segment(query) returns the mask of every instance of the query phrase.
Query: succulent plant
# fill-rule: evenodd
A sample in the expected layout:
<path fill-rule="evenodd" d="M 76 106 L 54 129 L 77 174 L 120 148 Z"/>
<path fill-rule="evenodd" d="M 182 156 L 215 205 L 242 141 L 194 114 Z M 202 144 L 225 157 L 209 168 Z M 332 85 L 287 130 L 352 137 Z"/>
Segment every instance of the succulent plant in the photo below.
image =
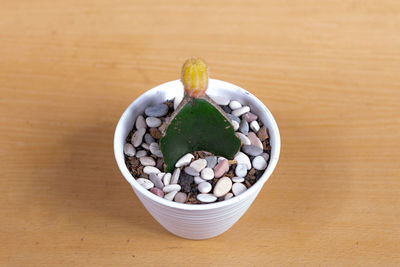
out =
<path fill-rule="evenodd" d="M 185 92 L 185 96 L 173 114 L 163 136 L 160 141 L 161 149 L 166 167 L 166 172 L 171 172 L 174 168 L 175 163 L 184 155 L 191 152 L 204 150 L 231 160 L 238 151 L 240 147 L 240 140 L 235 134 L 231 121 L 223 110 L 209 97 L 205 94 L 208 86 L 208 68 L 204 60 L 193 58 L 188 60 L 183 64 L 181 78 Z"/>

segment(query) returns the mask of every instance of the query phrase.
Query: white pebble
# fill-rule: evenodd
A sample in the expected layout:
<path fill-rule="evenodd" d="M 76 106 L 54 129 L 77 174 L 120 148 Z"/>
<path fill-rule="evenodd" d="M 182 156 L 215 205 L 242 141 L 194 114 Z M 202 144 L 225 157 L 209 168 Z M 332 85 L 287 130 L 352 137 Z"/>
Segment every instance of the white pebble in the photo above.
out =
<path fill-rule="evenodd" d="M 237 102 L 239 101 L 233 100 L 229 103 L 229 107 L 233 110 L 237 109 L 242 107 L 241 103 Z"/>
<path fill-rule="evenodd" d="M 158 143 L 154 142 L 150 144 L 149 148 L 151 153 L 160 158 L 164 157 L 163 156 L 163 155 L 159 146 Z"/>
<path fill-rule="evenodd" d="M 233 120 L 231 121 L 234 131 L 237 131 L 238 130 L 240 125 L 239 124 L 239 123 Z"/>
<path fill-rule="evenodd" d="M 189 164 L 194 157 L 191 153 L 187 153 L 176 162 L 175 167 L 181 167 Z"/>
<path fill-rule="evenodd" d="M 145 128 L 141 128 L 139 129 L 132 135 L 131 142 L 132 143 L 134 147 L 138 147 L 142 143 L 143 137 L 146 131 Z"/>
<path fill-rule="evenodd" d="M 135 123 L 136 129 L 146 128 L 147 127 L 144 117 L 141 115 L 139 115 L 136 120 L 136 125 Z"/>
<path fill-rule="evenodd" d="M 253 121 L 250 123 L 250 127 L 256 134 L 260 129 L 260 127 L 257 121 Z"/>
<path fill-rule="evenodd" d="M 153 117 L 147 117 L 146 119 L 146 123 L 148 127 L 153 128 L 158 127 L 160 126 L 162 122 L 159 118 Z"/>
<path fill-rule="evenodd" d="M 169 185 L 171 180 L 172 174 L 170 173 L 166 173 L 163 177 L 163 181 L 164 185 Z"/>
<path fill-rule="evenodd" d="M 156 175 L 161 179 L 164 177 L 165 173 L 163 172 L 161 172 Z"/>
<path fill-rule="evenodd" d="M 176 110 L 176 109 L 181 102 L 183 98 L 183 96 L 178 96 L 174 98 L 174 110 Z"/>
<path fill-rule="evenodd" d="M 239 182 L 240 183 L 245 181 L 246 180 L 242 177 L 238 177 L 236 176 L 232 178 L 232 182 Z"/>
<path fill-rule="evenodd" d="M 235 196 L 236 196 L 242 193 L 247 190 L 246 186 L 242 183 L 234 183 L 232 187 L 232 191 Z"/>
<path fill-rule="evenodd" d="M 172 191 L 170 192 L 166 194 L 165 193 L 164 199 L 166 199 L 172 201 L 177 193 L 179 191 Z"/>
<path fill-rule="evenodd" d="M 168 184 L 170 185 L 166 185 L 163 189 L 164 192 L 167 193 L 174 191 L 179 191 L 181 190 L 181 186 L 178 184 Z"/>
<path fill-rule="evenodd" d="M 261 156 L 267 161 L 268 161 L 270 156 L 269 155 L 268 153 L 262 153 Z"/>
<path fill-rule="evenodd" d="M 209 168 L 204 168 L 201 172 L 201 178 L 205 180 L 212 180 L 214 177 L 214 173 L 213 169 Z"/>
<path fill-rule="evenodd" d="M 232 182 L 230 178 L 228 177 L 223 177 L 218 180 L 214 187 L 213 194 L 217 197 L 221 197 L 228 193 L 231 189 L 232 185 Z"/>
<path fill-rule="evenodd" d="M 142 143 L 141 146 L 143 148 L 146 150 L 149 150 L 150 146 L 146 143 Z"/>
<path fill-rule="evenodd" d="M 235 155 L 234 159 L 237 163 L 238 164 L 243 164 L 245 165 L 247 170 L 250 170 L 251 168 L 251 163 L 249 157 L 244 153 L 240 151 Z"/>
<path fill-rule="evenodd" d="M 238 164 L 235 169 L 235 172 L 236 176 L 241 177 L 242 177 L 246 176 L 247 172 L 247 168 L 246 165 L 242 164 Z"/>
<path fill-rule="evenodd" d="M 141 150 L 137 152 L 136 155 L 137 158 L 140 158 L 144 156 L 147 156 L 147 152 L 145 150 Z"/>
<path fill-rule="evenodd" d="M 214 102 L 215 102 L 219 105 L 228 105 L 230 101 L 229 99 L 223 96 L 216 95 L 212 96 L 210 94 L 210 96 Z"/>
<path fill-rule="evenodd" d="M 224 157 L 218 157 L 217 163 L 218 161 L 218 163 L 222 161 L 222 160 L 226 160 L 226 158 Z"/>
<path fill-rule="evenodd" d="M 233 197 L 233 194 L 231 193 L 229 193 L 225 195 L 224 200 L 227 200 Z"/>
<path fill-rule="evenodd" d="M 251 143 L 247 136 L 242 133 L 238 132 L 236 132 L 236 136 L 241 140 L 241 144 L 244 145 L 250 145 Z"/>
<path fill-rule="evenodd" d="M 180 176 L 180 172 L 181 172 L 179 168 L 176 168 L 173 173 L 171 179 L 170 184 L 177 184 L 178 180 Z"/>
<path fill-rule="evenodd" d="M 207 161 L 204 159 L 199 159 L 194 161 L 190 164 L 190 168 L 191 167 L 198 172 L 201 172 L 207 165 Z"/>
<path fill-rule="evenodd" d="M 203 182 L 199 184 L 198 185 L 198 191 L 201 193 L 209 193 L 211 191 L 212 187 L 213 186 L 209 183 L 207 182 Z"/>
<path fill-rule="evenodd" d="M 151 157 L 144 156 L 146 157 L 140 157 L 139 160 L 140 158 L 140 163 L 144 166 L 155 166 L 156 164 L 155 160 Z"/>
<path fill-rule="evenodd" d="M 257 156 L 253 159 L 252 163 L 253 167 L 257 170 L 264 170 L 267 166 L 267 162 L 263 156 Z"/>
<path fill-rule="evenodd" d="M 196 176 L 195 178 L 194 176 L 194 182 L 197 184 L 199 184 L 206 181 L 200 177 Z"/>
<path fill-rule="evenodd" d="M 149 180 L 145 178 L 140 178 L 136 179 L 136 180 L 140 185 L 146 189 L 150 189 L 150 188 L 154 187 L 153 181 L 152 183 L 150 180 Z"/>
<path fill-rule="evenodd" d="M 200 202 L 208 203 L 215 202 L 217 199 L 217 197 L 211 194 L 198 194 L 197 196 L 197 200 L 202 201 Z"/>
<path fill-rule="evenodd" d="M 135 156 L 136 150 L 133 146 L 132 144 L 128 143 L 127 142 L 124 146 L 123 150 L 125 155 L 130 156 Z"/>
<path fill-rule="evenodd" d="M 147 166 L 143 168 L 143 172 L 147 174 L 155 173 L 157 174 L 161 172 L 158 168 L 151 166 Z"/>
<path fill-rule="evenodd" d="M 232 111 L 232 115 L 239 117 L 244 114 L 250 111 L 250 107 L 248 106 L 243 106 L 243 107 L 236 109 Z"/>

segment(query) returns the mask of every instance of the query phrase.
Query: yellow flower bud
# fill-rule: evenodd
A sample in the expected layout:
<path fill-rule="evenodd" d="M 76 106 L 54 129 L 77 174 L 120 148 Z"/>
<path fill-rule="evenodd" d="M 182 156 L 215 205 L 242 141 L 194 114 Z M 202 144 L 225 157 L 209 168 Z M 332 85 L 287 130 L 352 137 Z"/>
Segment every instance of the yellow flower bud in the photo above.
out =
<path fill-rule="evenodd" d="M 204 96 L 205 92 L 208 87 L 208 67 L 206 63 L 202 60 L 197 58 L 191 58 L 184 63 L 182 67 L 181 78 L 181 82 L 183 83 L 185 92 L 191 97 L 197 98 Z"/>

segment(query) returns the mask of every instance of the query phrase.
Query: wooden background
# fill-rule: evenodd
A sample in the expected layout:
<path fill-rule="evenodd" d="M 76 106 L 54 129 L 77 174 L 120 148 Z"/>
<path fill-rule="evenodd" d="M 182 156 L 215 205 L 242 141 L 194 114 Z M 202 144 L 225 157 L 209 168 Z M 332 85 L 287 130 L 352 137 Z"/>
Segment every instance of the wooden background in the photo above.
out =
<path fill-rule="evenodd" d="M 400 1 L 239 1 L 106 1 L 2 0 L 0 10 L 0 173 L 0 266 L 7 266 L 359 266 L 400 266 Z M 156 223 L 142 206 L 120 173 L 114 160 L 112 145 L 114 128 L 124 109 L 140 94 L 156 85 L 179 77 L 180 66 L 187 57 L 202 56 L 210 65 L 212 77 L 232 82 L 256 94 L 270 109 L 277 119 L 282 138 L 282 152 L 278 167 L 250 209 L 236 225 L 223 235 L 207 241 L 190 241 L 173 236 Z"/>

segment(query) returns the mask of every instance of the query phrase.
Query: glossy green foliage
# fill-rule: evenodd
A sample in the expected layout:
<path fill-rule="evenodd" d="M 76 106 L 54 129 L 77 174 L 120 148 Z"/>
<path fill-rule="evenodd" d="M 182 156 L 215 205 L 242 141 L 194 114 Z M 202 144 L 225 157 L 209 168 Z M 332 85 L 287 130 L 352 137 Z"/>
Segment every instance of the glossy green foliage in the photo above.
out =
<path fill-rule="evenodd" d="M 166 166 L 166 172 L 171 172 L 174 168 L 175 163 L 184 155 L 191 152 L 204 150 L 231 160 L 238 151 L 240 147 L 240 139 L 236 137 L 233 127 L 226 117 L 222 115 L 220 111 L 205 99 L 198 98 L 194 98 L 185 105 L 171 121 L 164 135 L 161 139 L 161 148 Z"/>

